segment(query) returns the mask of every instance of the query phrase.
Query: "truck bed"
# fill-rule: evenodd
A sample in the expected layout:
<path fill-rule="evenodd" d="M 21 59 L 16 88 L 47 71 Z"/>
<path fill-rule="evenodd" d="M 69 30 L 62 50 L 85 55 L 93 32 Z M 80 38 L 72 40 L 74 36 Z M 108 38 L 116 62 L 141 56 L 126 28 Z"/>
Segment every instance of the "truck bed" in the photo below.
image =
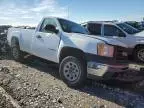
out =
<path fill-rule="evenodd" d="M 14 36 L 20 40 L 18 41 L 22 41 L 20 43 L 20 47 L 22 51 L 31 52 L 31 45 L 32 37 L 35 31 L 36 30 L 29 29 L 15 28 L 10 28 L 8 31 L 7 37 L 8 43 L 11 47 L 11 40 L 12 36 Z"/>

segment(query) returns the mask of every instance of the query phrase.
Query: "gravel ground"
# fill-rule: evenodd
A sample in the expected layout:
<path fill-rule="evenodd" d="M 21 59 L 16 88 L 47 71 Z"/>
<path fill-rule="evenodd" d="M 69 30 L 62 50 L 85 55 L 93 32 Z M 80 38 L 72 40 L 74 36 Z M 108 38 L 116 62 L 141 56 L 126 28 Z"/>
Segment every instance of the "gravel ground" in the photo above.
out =
<path fill-rule="evenodd" d="M 0 101 L 1 99 L 0 104 L 0 108 L 21 108 L 15 100 L 8 94 L 7 93 L 1 86 L 0 88 Z"/>
<path fill-rule="evenodd" d="M 12 60 L 0 60 L 0 86 L 2 86 L 18 103 L 21 107 L 26 108 L 39 108 L 39 107 L 43 108 L 47 107 L 54 108 L 104 108 L 120 108 L 124 107 L 133 108 L 143 108 L 144 106 L 144 99 L 143 94 L 138 92 L 134 92 L 127 90 L 121 86 L 119 89 L 117 86 L 113 86 L 102 83 L 99 83 L 93 80 L 93 81 L 88 80 L 87 83 L 84 88 L 78 89 L 73 89 L 69 88 L 60 80 L 57 66 L 51 63 L 45 63 L 38 60 L 40 59 L 37 59 L 33 60 L 28 60 L 32 62 L 27 62 L 23 64 L 21 63 L 16 62 Z"/>

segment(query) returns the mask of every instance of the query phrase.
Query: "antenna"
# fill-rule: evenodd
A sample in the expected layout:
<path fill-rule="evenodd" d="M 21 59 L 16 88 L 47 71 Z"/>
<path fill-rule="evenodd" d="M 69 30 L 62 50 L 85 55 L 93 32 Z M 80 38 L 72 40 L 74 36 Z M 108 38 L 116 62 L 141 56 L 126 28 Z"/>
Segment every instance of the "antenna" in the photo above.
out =
<path fill-rule="evenodd" d="M 64 7 L 67 7 L 67 16 L 69 20 L 70 17 L 70 5 L 72 2 L 72 0 L 69 0 L 68 4 Z"/>

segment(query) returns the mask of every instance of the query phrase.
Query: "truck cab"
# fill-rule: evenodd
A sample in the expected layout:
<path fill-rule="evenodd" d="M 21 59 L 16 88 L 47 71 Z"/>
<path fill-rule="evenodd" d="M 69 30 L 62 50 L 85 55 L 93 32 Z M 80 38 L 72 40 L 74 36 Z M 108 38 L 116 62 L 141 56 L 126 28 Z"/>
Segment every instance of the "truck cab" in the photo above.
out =
<path fill-rule="evenodd" d="M 128 54 L 133 56 L 136 61 L 140 62 L 144 62 L 144 31 L 140 31 L 136 29 L 125 23 L 121 22 L 102 21 L 91 21 L 81 24 L 89 31 L 91 35 L 96 35 L 100 37 L 104 37 L 108 39 L 112 39 L 117 40 L 127 45 L 128 49 Z"/>

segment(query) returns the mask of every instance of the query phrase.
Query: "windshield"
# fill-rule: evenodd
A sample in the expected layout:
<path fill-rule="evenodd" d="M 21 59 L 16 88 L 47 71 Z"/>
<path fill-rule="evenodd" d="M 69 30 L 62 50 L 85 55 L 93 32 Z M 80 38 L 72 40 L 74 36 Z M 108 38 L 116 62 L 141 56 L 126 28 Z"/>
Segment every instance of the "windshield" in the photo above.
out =
<path fill-rule="evenodd" d="M 59 22 L 64 32 L 71 33 L 75 33 L 88 34 L 88 32 L 85 28 L 80 25 L 70 21 L 62 19 L 58 19 Z"/>
<path fill-rule="evenodd" d="M 120 23 L 116 25 L 120 26 L 119 27 L 129 34 L 134 34 L 140 32 L 140 31 L 136 29 L 125 23 Z"/>

